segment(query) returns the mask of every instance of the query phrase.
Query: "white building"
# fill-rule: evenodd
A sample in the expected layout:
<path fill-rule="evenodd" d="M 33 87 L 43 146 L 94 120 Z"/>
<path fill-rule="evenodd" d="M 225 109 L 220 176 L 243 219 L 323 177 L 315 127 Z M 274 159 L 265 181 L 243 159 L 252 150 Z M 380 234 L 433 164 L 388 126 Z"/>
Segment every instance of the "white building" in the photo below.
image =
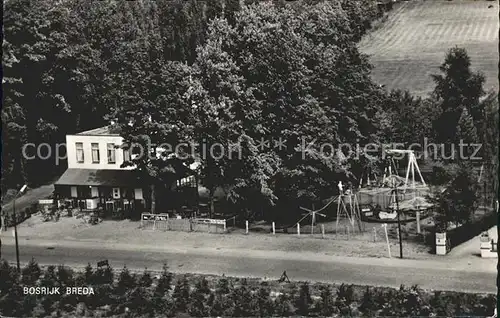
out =
<path fill-rule="evenodd" d="M 101 206 L 104 210 L 113 211 L 119 208 L 126 209 L 144 206 L 144 185 L 139 179 L 133 167 L 121 167 L 124 161 L 130 161 L 130 155 L 128 151 L 121 148 L 124 139 L 110 126 L 106 126 L 72 135 L 66 135 L 66 144 L 68 168 L 55 184 L 56 192 L 59 199 L 71 200 L 75 206 L 79 206 L 83 209 L 94 210 Z"/>

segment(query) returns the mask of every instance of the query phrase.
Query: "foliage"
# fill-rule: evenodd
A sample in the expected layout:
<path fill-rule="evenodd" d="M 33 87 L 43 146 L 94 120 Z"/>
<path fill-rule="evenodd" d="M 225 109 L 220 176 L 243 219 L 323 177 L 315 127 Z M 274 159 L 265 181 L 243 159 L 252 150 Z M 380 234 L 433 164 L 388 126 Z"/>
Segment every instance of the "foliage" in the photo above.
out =
<path fill-rule="evenodd" d="M 179 312 L 186 312 L 188 305 L 190 301 L 190 288 L 189 283 L 186 277 L 182 277 L 184 278 L 178 280 L 174 288 L 174 290 L 172 296 L 174 301 L 176 305 L 176 311 Z"/>
<path fill-rule="evenodd" d="M 342 285 L 333 294 L 331 284 L 312 285 L 291 283 L 283 289 L 274 301 L 271 297 L 270 292 L 274 284 L 221 277 L 209 281 L 204 278 L 189 278 L 183 275 L 177 282 L 172 298 L 168 293 L 160 295 L 156 290 L 161 277 L 152 279 L 154 283 L 147 287 L 141 286 L 140 279 L 135 279 L 125 268 L 115 277 L 111 283 L 97 280 L 93 282 L 94 295 L 23 295 L 23 287 L 60 286 L 71 283 L 72 271 L 66 268 L 50 266 L 41 271 L 39 281 L 34 284 L 17 283 L 17 274 L 14 267 L 3 261 L 0 265 L 0 287 L 9 289 L 2 289 L 0 296 L 0 315 L 31 317 L 44 317 L 53 315 L 78 317 L 101 316 L 179 316 L 185 313 L 193 317 L 222 316 L 247 317 L 254 316 L 286 316 L 309 315 L 332 316 L 339 314 L 357 316 L 360 311 L 366 316 L 487 316 L 492 314 L 496 299 L 494 294 L 485 296 L 448 292 L 437 292 L 430 294 L 414 286 L 409 288 L 402 286 L 399 290 L 376 287 L 367 287 L 364 293 L 354 293 L 355 287 L 361 291 L 360 286 Z M 127 285 L 128 289 L 123 293 L 119 286 Z M 33 260 L 31 267 L 36 271 L 37 264 Z M 312 297 L 319 297 L 318 301 L 313 305 Z M 239 284 L 236 288 L 232 287 L 233 283 Z M 210 286 L 217 287 L 213 292 Z M 85 277 L 85 271 L 79 275 Z"/>
<path fill-rule="evenodd" d="M 385 106 L 383 111 L 379 115 L 382 126 L 379 133 L 382 139 L 389 138 L 386 142 L 396 143 L 399 145 L 409 146 L 413 143 L 423 145 L 435 140 L 435 133 L 433 129 L 433 123 L 434 119 L 440 116 L 440 109 L 436 107 L 435 101 L 430 98 L 424 99 L 420 97 L 415 97 L 408 91 L 395 90 L 390 92 L 385 98 Z M 414 149 L 419 151 L 422 149 Z"/>
<path fill-rule="evenodd" d="M 172 275 L 168 270 L 167 264 L 165 264 L 164 263 L 162 272 L 156 285 L 155 292 L 155 294 L 157 294 L 160 296 L 164 296 L 164 294 L 170 290 L 171 286 L 172 279 Z"/>
<path fill-rule="evenodd" d="M 479 195 L 478 190 L 477 176 L 469 162 L 463 162 L 458 165 L 458 168 L 452 177 L 445 190 L 441 193 L 437 193 L 434 200 L 437 202 L 437 212 L 440 222 L 437 223 L 445 222 L 444 230 L 446 227 L 446 223 L 451 222 L 457 224 L 470 223 L 478 206 Z"/>
<path fill-rule="evenodd" d="M 348 16 L 336 2 L 324 2 L 313 5 L 284 7 L 266 3 L 244 8 L 236 14 L 236 23 L 232 26 L 224 20 L 214 19 L 210 25 L 205 45 L 199 47 L 190 95 L 191 103 L 197 107 L 196 137 L 213 144 L 223 144 L 225 149 L 237 142 L 242 156 L 234 156 L 231 152 L 223 154 L 217 160 L 210 156 L 201 159 L 201 182 L 212 190 L 219 186 L 225 188 L 229 198 L 241 209 L 257 210 L 280 203 L 294 205 L 299 201 L 324 197 L 331 189 L 330 181 L 336 178 L 347 178 L 350 153 L 340 154 L 333 148 L 343 142 L 367 142 L 376 129 L 372 114 L 376 112 L 380 94 L 369 78 L 370 66 L 365 57 L 358 52 L 354 42 L 349 37 L 351 31 L 346 23 Z M 283 141 L 281 147 L 275 147 L 274 143 Z"/>
<path fill-rule="evenodd" d="M 470 68 L 471 62 L 466 50 L 462 48 L 455 47 L 448 51 L 444 62 L 440 67 L 441 74 L 433 76 L 436 86 L 433 93 L 434 97 L 438 102 L 442 111 L 441 115 L 434 123 L 434 128 L 437 134 L 439 142 L 446 143 L 457 143 L 457 125 L 464 108 L 470 113 L 475 123 L 481 121 L 482 116 L 482 112 L 479 107 L 480 103 L 480 97 L 484 95 L 483 86 L 485 79 L 482 74 L 472 72 Z"/>
<path fill-rule="evenodd" d="M 336 313 L 338 309 L 335 305 L 334 295 L 331 290 L 332 289 L 328 286 L 324 286 L 321 290 L 320 295 L 320 301 L 318 305 L 318 307 L 320 315 L 329 317 Z"/>
<path fill-rule="evenodd" d="M 21 282 L 26 285 L 36 285 L 36 284 L 42 273 L 40 268 L 37 262 L 32 258 L 28 264 L 21 270 Z"/>
<path fill-rule="evenodd" d="M 297 310 L 300 315 L 308 316 L 309 312 L 312 302 L 309 285 L 306 281 L 300 285 L 299 292 L 298 296 L 296 300 L 296 306 Z"/>

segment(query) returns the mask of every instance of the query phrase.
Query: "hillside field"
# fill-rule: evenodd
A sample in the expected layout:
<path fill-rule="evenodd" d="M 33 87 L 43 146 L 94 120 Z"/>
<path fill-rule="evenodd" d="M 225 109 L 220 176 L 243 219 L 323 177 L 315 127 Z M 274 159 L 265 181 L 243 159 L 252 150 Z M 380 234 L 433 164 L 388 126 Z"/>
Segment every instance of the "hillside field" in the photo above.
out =
<path fill-rule="evenodd" d="M 498 2 L 492 1 L 455 0 L 451 1 L 441 0 L 410 0 L 396 4 L 393 11 L 389 12 L 386 20 L 364 37 L 359 45 L 362 52 L 369 55 L 371 62 L 374 66 L 373 77 L 378 83 L 386 85 L 386 89 L 407 89 L 418 95 L 425 95 L 434 89 L 434 84 L 430 75 L 440 72 L 438 68 L 443 61 L 448 49 L 457 46 L 466 48 L 470 56 L 473 70 L 483 72 L 486 77 L 485 90 L 493 89 L 498 90 L 498 57 L 499 9 Z"/>

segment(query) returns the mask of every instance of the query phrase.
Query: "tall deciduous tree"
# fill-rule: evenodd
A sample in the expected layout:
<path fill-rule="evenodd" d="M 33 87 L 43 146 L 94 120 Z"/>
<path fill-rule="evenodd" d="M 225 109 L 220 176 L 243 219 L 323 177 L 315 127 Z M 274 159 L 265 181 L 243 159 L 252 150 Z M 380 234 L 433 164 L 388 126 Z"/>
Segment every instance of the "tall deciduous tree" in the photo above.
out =
<path fill-rule="evenodd" d="M 200 79 L 199 100 L 200 109 L 198 137 L 214 142 L 226 142 L 240 136 L 244 138 L 243 160 L 234 161 L 206 159 L 204 163 L 204 179 L 212 188 L 223 185 L 230 189 L 253 189 L 251 193 L 233 192 L 239 200 L 257 201 L 250 193 L 266 194 L 267 198 L 278 198 L 281 203 L 289 203 L 291 208 L 304 199 L 317 199 L 331 194 L 335 178 L 348 178 L 349 158 L 354 154 L 347 150 L 336 151 L 340 143 L 368 142 L 376 128 L 372 117 L 378 108 L 378 94 L 369 77 L 370 67 L 365 57 L 359 53 L 351 39 L 349 26 L 344 25 L 347 15 L 339 4 L 325 2 L 317 5 L 305 6 L 303 11 L 297 8 L 264 3 L 243 8 L 237 15 L 233 27 L 225 20 L 213 20 L 205 46 L 200 48 L 196 67 Z M 242 168 L 243 173 L 236 171 L 235 167 Z M 227 175 L 234 177 L 227 181 Z"/>

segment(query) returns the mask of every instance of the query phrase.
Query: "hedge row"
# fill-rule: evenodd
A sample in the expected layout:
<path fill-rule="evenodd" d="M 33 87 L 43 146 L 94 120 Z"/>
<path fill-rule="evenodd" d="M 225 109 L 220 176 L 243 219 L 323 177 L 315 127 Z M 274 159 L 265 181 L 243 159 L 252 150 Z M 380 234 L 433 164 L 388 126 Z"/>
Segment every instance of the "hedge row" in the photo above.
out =
<path fill-rule="evenodd" d="M 176 277 L 164 266 L 163 272 L 156 278 L 146 271 L 140 275 L 131 273 L 125 266 L 117 276 L 111 267 L 94 269 L 89 265 L 84 271 L 78 273 L 62 266 L 57 267 L 51 266 L 43 270 L 33 261 L 22 270 L 22 274 L 18 275 L 15 268 L 4 262 L 0 266 L 0 314 L 8 316 L 31 317 L 60 316 L 65 317 L 102 317 L 107 316 L 130 317 L 172 317 L 181 315 L 197 317 L 218 316 L 246 317 L 257 316 L 393 316 L 485 316 L 492 315 L 496 301 L 495 295 L 481 295 L 446 292 L 426 292 L 416 286 L 397 289 L 343 285 L 337 286 L 325 284 L 292 283 L 280 284 L 276 282 L 219 277 L 193 276 L 184 275 Z M 33 287 L 93 287 L 95 294 L 85 295 L 23 295 L 24 286 Z"/>

